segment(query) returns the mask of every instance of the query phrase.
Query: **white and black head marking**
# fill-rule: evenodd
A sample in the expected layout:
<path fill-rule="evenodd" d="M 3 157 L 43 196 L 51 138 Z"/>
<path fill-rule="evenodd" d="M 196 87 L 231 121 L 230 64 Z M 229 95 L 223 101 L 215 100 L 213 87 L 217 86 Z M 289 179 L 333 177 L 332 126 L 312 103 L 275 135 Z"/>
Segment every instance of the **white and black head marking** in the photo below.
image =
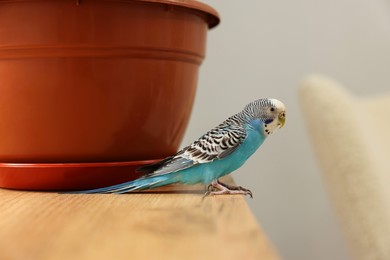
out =
<path fill-rule="evenodd" d="M 254 115 L 258 118 L 260 118 L 263 123 L 264 129 L 264 134 L 267 135 L 271 134 L 277 129 L 283 127 L 284 123 L 285 123 L 286 111 L 285 105 L 280 101 L 276 99 L 273 99 L 260 99 L 253 102 L 247 105 L 245 109 L 250 111 Z"/>

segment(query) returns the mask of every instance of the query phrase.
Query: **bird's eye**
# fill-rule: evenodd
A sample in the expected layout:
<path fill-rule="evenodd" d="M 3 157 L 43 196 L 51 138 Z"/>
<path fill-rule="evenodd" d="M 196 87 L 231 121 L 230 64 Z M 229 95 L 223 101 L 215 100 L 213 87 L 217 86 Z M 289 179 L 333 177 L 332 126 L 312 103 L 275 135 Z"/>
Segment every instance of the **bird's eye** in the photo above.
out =
<path fill-rule="evenodd" d="M 270 110 L 272 112 L 276 111 L 275 110 L 275 108 L 271 107 Z"/>

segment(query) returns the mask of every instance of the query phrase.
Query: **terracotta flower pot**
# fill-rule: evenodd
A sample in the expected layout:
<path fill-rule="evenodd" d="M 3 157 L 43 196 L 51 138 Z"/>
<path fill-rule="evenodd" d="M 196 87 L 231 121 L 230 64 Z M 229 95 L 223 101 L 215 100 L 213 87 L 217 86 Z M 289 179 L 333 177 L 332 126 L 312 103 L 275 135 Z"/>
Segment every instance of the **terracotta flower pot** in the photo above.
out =
<path fill-rule="evenodd" d="M 122 162 L 162 158 L 176 152 L 187 125 L 195 94 L 199 67 L 204 57 L 207 30 L 219 23 L 218 15 L 214 9 L 197 1 L 189 0 L 140 0 L 104 1 L 92 0 L 72 1 L 55 0 L 37 1 L 33 0 L 25 1 L 0 1 L 0 162 L 4 163 L 1 168 L 14 168 L 8 163 L 61 163 Z M 0 171 L 0 186 L 7 187 L 1 174 L 10 170 Z"/>

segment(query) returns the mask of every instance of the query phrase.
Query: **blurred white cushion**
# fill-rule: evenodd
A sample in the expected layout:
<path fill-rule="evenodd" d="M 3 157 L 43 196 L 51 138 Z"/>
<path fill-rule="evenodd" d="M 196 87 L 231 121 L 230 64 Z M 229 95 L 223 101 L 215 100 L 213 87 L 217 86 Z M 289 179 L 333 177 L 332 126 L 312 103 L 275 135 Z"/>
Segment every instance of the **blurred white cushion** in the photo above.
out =
<path fill-rule="evenodd" d="M 351 94 L 339 84 L 327 78 L 319 76 L 311 76 L 305 80 L 300 90 L 300 99 L 303 111 L 318 160 L 323 173 L 324 180 L 334 205 L 340 217 L 340 222 L 353 253 L 357 259 L 390 259 L 390 93 L 379 96 L 362 98 L 357 97 Z"/>

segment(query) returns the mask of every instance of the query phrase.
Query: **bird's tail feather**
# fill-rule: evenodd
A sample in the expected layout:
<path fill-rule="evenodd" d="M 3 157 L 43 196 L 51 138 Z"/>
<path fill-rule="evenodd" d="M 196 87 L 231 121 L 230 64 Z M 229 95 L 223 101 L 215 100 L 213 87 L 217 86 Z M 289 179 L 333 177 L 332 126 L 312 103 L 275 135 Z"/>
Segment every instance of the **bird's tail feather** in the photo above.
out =
<path fill-rule="evenodd" d="M 131 181 L 111 186 L 100 188 L 88 190 L 73 191 L 68 193 L 75 194 L 93 194 L 100 193 L 104 194 L 111 193 L 121 194 L 133 191 L 138 191 L 146 189 L 158 187 L 169 184 L 173 182 L 167 174 L 162 176 L 158 176 L 147 178 L 141 178 Z"/>

